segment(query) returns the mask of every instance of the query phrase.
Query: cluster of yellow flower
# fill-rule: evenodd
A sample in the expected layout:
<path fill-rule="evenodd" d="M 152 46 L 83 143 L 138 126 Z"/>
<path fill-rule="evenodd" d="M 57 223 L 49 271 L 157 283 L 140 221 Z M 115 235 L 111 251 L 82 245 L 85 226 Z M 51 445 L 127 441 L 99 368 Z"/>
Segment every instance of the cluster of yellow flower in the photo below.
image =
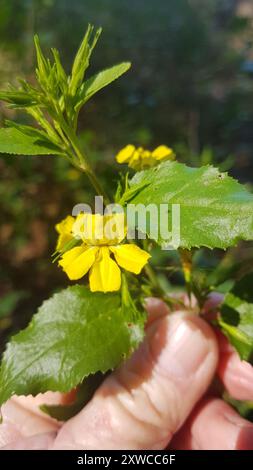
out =
<path fill-rule="evenodd" d="M 164 145 L 160 145 L 152 151 L 146 150 L 141 147 L 136 148 L 134 145 L 128 145 L 121 150 L 120 150 L 116 157 L 117 162 L 121 164 L 127 163 L 129 167 L 137 171 L 152 167 L 163 161 L 175 159 L 175 155 L 172 149 Z"/>
<path fill-rule="evenodd" d="M 71 280 L 77 280 L 81 278 L 89 271 L 89 282 L 91 291 L 96 291 L 109 292 L 119 290 L 121 285 L 121 274 L 119 267 L 138 275 L 150 257 L 148 253 L 134 244 L 122 243 L 125 238 L 126 232 L 126 228 L 122 229 L 122 214 L 116 214 L 104 216 L 97 214 L 79 214 L 76 218 L 70 216 L 66 217 L 63 221 L 56 225 L 56 229 L 59 234 L 57 246 L 57 251 L 62 252 L 61 258 L 59 264 L 63 269 Z M 75 238 L 80 241 L 80 245 L 76 246 L 65 252 L 63 252 L 65 245 Z"/>

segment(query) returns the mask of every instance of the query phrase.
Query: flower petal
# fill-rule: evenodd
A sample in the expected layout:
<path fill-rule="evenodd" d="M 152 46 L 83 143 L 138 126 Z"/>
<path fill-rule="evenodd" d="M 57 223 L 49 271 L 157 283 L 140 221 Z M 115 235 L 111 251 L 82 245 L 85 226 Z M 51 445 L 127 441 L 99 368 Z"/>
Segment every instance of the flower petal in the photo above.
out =
<path fill-rule="evenodd" d="M 89 276 L 90 288 L 92 292 L 99 291 L 106 292 L 110 292 L 119 290 L 121 285 L 121 274 L 120 270 L 115 261 L 110 258 L 109 248 L 105 247 L 101 247 L 99 251 L 99 256 L 98 258 L 92 267 Z"/>
<path fill-rule="evenodd" d="M 139 147 L 133 153 L 130 159 L 129 160 L 128 166 L 133 169 L 138 171 L 139 170 L 141 169 L 141 156 L 143 152 L 143 148 Z"/>
<path fill-rule="evenodd" d="M 127 229 L 126 228 L 124 211 L 119 213 L 107 214 L 106 215 L 85 213 L 78 215 L 72 229 L 74 237 L 83 241 L 85 245 L 89 245 L 94 246 L 103 245 L 118 244 L 125 238 Z"/>
<path fill-rule="evenodd" d="M 84 245 L 79 247 L 75 247 L 63 254 L 62 258 L 59 262 L 59 264 L 67 274 L 70 280 L 77 280 L 84 276 L 88 271 L 92 265 L 95 261 L 96 254 L 99 248 L 95 247 L 88 248 Z"/>
<path fill-rule="evenodd" d="M 161 161 L 165 159 L 173 159 L 175 155 L 172 149 L 164 145 L 159 145 L 152 153 L 152 157 L 159 161 Z"/>
<path fill-rule="evenodd" d="M 102 239 L 103 244 L 109 245 L 113 245 L 118 244 L 125 238 L 127 231 L 126 220 L 124 212 L 120 212 L 120 213 L 109 214 L 104 216 L 104 236 L 103 241 Z"/>
<path fill-rule="evenodd" d="M 130 145 L 125 146 L 122 150 L 119 151 L 115 158 L 116 158 L 116 161 L 121 164 L 123 163 L 127 163 L 130 159 L 135 150 L 135 146 L 128 144 Z"/>
<path fill-rule="evenodd" d="M 56 224 L 55 228 L 59 234 L 65 233 L 69 233 L 70 235 L 72 228 L 73 224 L 75 220 L 74 217 L 70 216 L 67 216 L 67 217 L 60 222 L 61 223 Z"/>
<path fill-rule="evenodd" d="M 114 247 L 110 247 L 110 249 L 114 254 L 116 260 L 119 265 L 120 266 L 125 269 L 136 274 L 139 274 L 146 263 L 151 256 L 145 251 L 140 248 L 136 245 L 132 244 L 127 244 L 123 245 L 119 245 Z"/>
<path fill-rule="evenodd" d="M 73 226 L 73 233 L 76 238 L 83 240 L 84 243 L 88 245 L 96 245 L 99 240 L 103 238 L 103 230 L 104 218 L 102 214 L 81 213 L 77 217 L 75 222 Z"/>
<path fill-rule="evenodd" d="M 65 244 L 71 240 L 73 238 L 72 231 L 73 224 L 75 220 L 73 216 L 68 216 L 55 226 L 56 230 L 59 234 L 58 241 L 57 240 L 56 250 L 59 251 L 63 248 Z"/>

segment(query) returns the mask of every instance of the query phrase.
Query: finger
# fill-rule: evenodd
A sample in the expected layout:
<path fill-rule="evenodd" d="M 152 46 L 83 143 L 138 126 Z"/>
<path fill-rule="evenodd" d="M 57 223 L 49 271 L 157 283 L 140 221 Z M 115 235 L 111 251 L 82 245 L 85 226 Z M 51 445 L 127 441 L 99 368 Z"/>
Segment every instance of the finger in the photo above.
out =
<path fill-rule="evenodd" d="M 62 427 L 55 441 L 54 449 L 161 449 L 165 447 L 173 434 L 178 430 L 209 385 L 214 373 L 217 363 L 217 347 L 215 337 L 209 326 L 198 317 L 181 312 L 157 319 L 147 330 L 146 339 L 140 348 L 127 363 L 105 380 L 89 404 L 81 412 Z"/>
<path fill-rule="evenodd" d="M 7 445 L 0 449 L 3 450 L 45 450 L 49 449 L 52 445 L 55 438 L 56 433 L 52 432 L 50 433 L 40 434 L 38 435 L 25 438 L 22 438 L 15 440 L 15 442 Z"/>
<path fill-rule="evenodd" d="M 253 424 L 240 417 L 230 406 L 220 399 L 211 398 L 207 400 L 203 400 L 196 408 L 181 430 L 177 434 L 171 443 L 170 447 L 177 450 L 253 450 Z"/>
<path fill-rule="evenodd" d="M 61 395 L 50 392 L 45 394 L 40 394 L 36 397 L 29 396 L 27 397 L 14 397 L 2 406 L 2 415 L 3 421 L 0 427 L 0 448 L 15 441 L 24 437 L 36 435 L 58 430 L 60 425 L 60 424 L 39 410 L 38 406 L 43 403 L 51 404 L 55 403 L 59 403 L 62 399 Z"/>
<path fill-rule="evenodd" d="M 247 362 L 240 359 L 238 354 L 230 344 L 223 334 L 219 331 L 217 331 L 217 335 L 220 353 L 220 359 L 218 367 L 218 374 L 226 389 L 231 396 L 239 400 L 253 400 L 253 367 Z"/>
<path fill-rule="evenodd" d="M 168 315 L 169 311 L 169 307 L 163 301 L 158 298 L 150 298 L 152 297 L 145 299 L 145 307 L 147 311 L 148 315 L 147 326 L 151 325 L 155 320 L 157 320 L 162 317 Z"/>
<path fill-rule="evenodd" d="M 49 392 L 39 394 L 35 397 L 31 396 L 15 396 L 4 405 L 2 409 L 3 419 L 3 424 L 0 428 L 0 449 L 3 446 L 13 447 L 17 444 L 19 446 L 29 446 L 29 441 L 32 446 L 32 440 L 27 440 L 26 436 L 31 436 L 53 430 L 57 430 L 61 425 L 40 410 L 40 405 L 45 404 L 51 405 L 58 404 L 67 404 L 74 400 L 75 390 L 67 394 Z M 169 312 L 166 304 L 157 298 L 147 299 L 147 307 L 151 321 L 158 315 L 165 315 Z M 43 436 L 48 434 L 40 434 Z"/>
<path fill-rule="evenodd" d="M 238 354 L 228 340 L 217 328 L 216 331 L 220 354 L 220 359 L 218 369 L 218 374 L 223 384 L 230 395 L 239 400 L 253 400 L 253 367 L 247 362 L 240 359 Z M 215 318 L 224 296 L 221 294 L 213 292 L 209 297 L 204 306 L 204 313 L 209 320 Z"/>
<path fill-rule="evenodd" d="M 52 419 L 40 410 L 40 406 L 45 404 L 48 405 L 66 405 L 70 403 L 74 400 L 76 394 L 76 390 L 72 390 L 72 391 L 68 393 L 52 392 L 41 393 L 35 396 L 30 395 L 28 396 L 15 396 L 11 399 L 19 404 L 24 408 L 31 411 L 36 414 L 43 417 L 51 420 Z"/>

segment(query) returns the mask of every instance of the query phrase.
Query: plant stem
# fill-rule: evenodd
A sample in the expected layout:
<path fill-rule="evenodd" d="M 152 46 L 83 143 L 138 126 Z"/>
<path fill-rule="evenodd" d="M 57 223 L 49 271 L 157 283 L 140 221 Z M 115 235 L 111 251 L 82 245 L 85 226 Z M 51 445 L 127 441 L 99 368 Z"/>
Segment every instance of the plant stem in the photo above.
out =
<path fill-rule="evenodd" d="M 160 284 L 159 280 L 154 270 L 150 264 L 146 264 L 144 268 L 145 273 L 150 282 L 152 287 L 153 287 L 154 291 L 158 293 L 158 295 L 163 296 L 167 294 L 163 288 Z M 148 246 L 148 242 L 145 238 L 143 241 L 143 248 L 147 251 L 149 251 Z"/>
<path fill-rule="evenodd" d="M 164 297 L 164 295 L 168 295 L 167 294 L 164 290 L 160 284 L 155 272 L 150 264 L 146 264 L 144 268 L 145 273 L 149 280 L 154 290 L 159 296 Z"/>
<path fill-rule="evenodd" d="M 66 122 L 62 114 L 58 111 L 58 116 L 60 128 L 62 129 L 70 143 L 74 151 L 79 163 L 77 165 L 75 162 L 75 167 L 77 167 L 86 174 L 88 178 L 95 190 L 98 195 L 103 196 L 104 201 L 104 205 L 108 205 L 111 202 L 103 187 L 101 185 L 90 165 L 86 156 L 82 152 L 80 148 L 78 139 L 74 131 Z"/>
<path fill-rule="evenodd" d="M 145 272 L 151 283 L 154 288 L 160 287 L 157 280 L 155 273 L 151 266 L 148 263 L 144 268 Z"/>
<path fill-rule="evenodd" d="M 105 206 L 110 204 L 111 202 L 107 194 L 97 178 L 94 173 L 90 166 L 87 167 L 87 160 L 85 166 L 80 165 L 80 169 L 85 172 L 89 180 L 93 186 L 98 196 L 103 196 L 104 206 L 105 204 Z"/>
<path fill-rule="evenodd" d="M 190 303 L 191 302 L 191 298 L 192 286 L 191 287 L 192 279 L 192 254 L 189 250 L 183 249 L 179 249 L 179 253 L 183 270 L 183 272 L 185 280 L 187 292 L 189 299 Z"/>

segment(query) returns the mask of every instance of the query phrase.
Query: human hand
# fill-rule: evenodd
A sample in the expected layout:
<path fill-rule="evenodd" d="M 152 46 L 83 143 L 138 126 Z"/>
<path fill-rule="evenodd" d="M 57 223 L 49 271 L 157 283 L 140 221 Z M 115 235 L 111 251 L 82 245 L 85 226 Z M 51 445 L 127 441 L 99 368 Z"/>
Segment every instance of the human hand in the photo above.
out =
<path fill-rule="evenodd" d="M 210 386 L 216 370 L 227 391 L 234 397 L 243 400 L 253 400 L 253 368 L 247 363 L 240 360 L 237 354 L 220 333 L 215 333 L 205 321 L 195 315 L 182 311 L 169 315 L 167 307 L 160 301 L 153 299 L 148 302 L 149 321 L 145 341 L 129 361 L 109 376 L 99 388 L 90 402 L 81 412 L 64 424 L 59 423 L 40 412 L 37 406 L 42 403 L 62 403 L 69 398 L 58 393 L 48 393 L 34 397 L 14 397 L 3 406 L 3 423 L 0 427 L 0 446 L 4 449 L 144 449 L 160 450 L 167 447 L 174 449 L 253 449 L 253 424 L 243 419 L 225 402 L 212 392 Z"/>

